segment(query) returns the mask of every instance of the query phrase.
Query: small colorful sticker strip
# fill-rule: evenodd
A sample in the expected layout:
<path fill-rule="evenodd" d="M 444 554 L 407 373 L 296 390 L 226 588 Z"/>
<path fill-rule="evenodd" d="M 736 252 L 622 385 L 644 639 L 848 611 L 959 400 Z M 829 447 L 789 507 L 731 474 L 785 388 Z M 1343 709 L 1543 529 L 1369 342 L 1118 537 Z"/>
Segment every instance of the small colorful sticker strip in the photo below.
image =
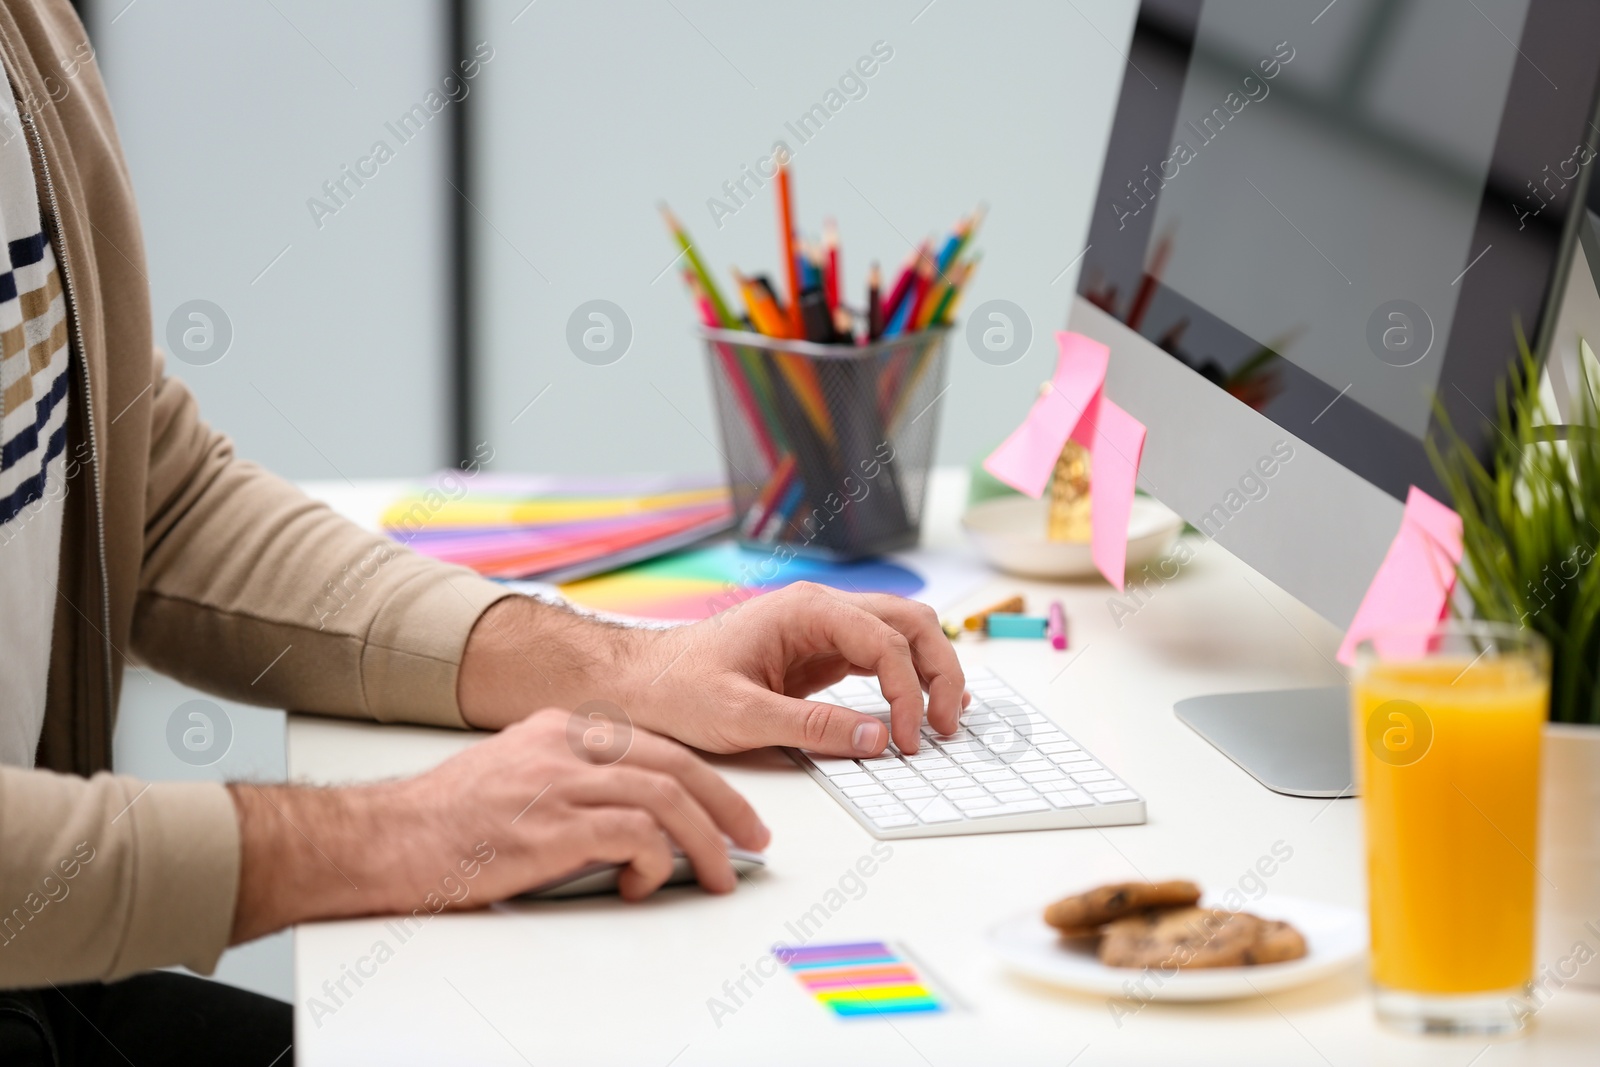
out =
<path fill-rule="evenodd" d="M 810 994 L 840 1017 L 931 1013 L 945 1011 L 948 1005 L 925 984 L 915 967 L 884 941 L 797 947 L 775 946 L 774 956 L 787 967 Z"/>

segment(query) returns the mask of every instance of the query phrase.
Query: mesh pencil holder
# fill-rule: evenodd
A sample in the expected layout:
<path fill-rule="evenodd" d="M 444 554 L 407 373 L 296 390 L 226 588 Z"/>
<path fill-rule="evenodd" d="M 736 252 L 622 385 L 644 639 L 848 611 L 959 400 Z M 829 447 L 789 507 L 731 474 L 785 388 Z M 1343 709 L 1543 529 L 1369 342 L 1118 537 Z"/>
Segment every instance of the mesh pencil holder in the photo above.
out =
<path fill-rule="evenodd" d="M 818 344 L 737 331 L 702 328 L 712 376 L 740 543 L 751 548 L 785 548 L 799 555 L 846 561 L 910 546 L 917 542 L 943 387 L 949 327 L 940 327 L 866 345 Z"/>

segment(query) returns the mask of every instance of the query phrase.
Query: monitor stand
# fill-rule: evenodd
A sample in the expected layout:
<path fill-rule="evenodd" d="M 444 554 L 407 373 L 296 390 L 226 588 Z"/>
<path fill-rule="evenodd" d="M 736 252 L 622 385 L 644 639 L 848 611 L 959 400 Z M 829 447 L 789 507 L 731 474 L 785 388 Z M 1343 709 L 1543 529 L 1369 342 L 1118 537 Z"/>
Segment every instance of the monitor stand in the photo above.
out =
<path fill-rule="evenodd" d="M 1286 795 L 1322 798 L 1333 798 L 1354 795 L 1351 757 L 1349 688 L 1335 687 L 1206 695 L 1180 701 L 1173 707 L 1178 718 L 1267 788 Z"/>

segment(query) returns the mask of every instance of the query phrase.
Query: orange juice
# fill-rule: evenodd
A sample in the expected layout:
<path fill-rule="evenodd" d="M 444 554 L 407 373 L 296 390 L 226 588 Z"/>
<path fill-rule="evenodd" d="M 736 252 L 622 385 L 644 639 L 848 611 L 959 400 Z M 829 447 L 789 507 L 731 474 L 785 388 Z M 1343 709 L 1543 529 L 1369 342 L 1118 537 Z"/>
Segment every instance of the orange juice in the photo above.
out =
<path fill-rule="evenodd" d="M 1538 656 L 1475 659 L 1463 655 L 1368 664 L 1352 686 L 1356 781 L 1364 800 L 1373 976 L 1380 988 L 1427 994 L 1460 994 L 1513 989 L 1530 979 L 1533 964 L 1538 784 L 1541 736 L 1548 709 L 1548 669 Z"/>

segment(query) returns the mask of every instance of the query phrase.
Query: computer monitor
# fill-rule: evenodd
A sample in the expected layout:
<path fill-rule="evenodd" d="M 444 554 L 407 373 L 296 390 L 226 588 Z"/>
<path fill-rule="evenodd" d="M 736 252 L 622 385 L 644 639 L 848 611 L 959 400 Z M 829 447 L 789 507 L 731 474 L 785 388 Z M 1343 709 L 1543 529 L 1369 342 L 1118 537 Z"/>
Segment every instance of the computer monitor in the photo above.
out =
<path fill-rule="evenodd" d="M 1593 311 L 1594 290 L 1578 239 L 1600 134 L 1595 111 L 1600 75 L 1600 6 L 1548 0 L 1355 0 L 1286 4 L 1278 0 L 1143 0 L 1133 34 L 1068 326 L 1112 347 L 1108 393 L 1149 427 L 1140 484 L 1203 531 L 1333 623 L 1347 626 L 1396 531 L 1409 485 L 1443 496 L 1422 442 L 1440 431 L 1440 410 L 1486 458 L 1499 386 L 1516 352 L 1519 328 L 1539 353 L 1550 350 L 1572 267 Z M 1334 779 L 1349 775 L 1344 695 L 1333 687 L 1320 697 L 1210 701 L 1207 712 L 1223 732 L 1259 732 L 1251 743 L 1281 776 L 1321 782 L 1263 781 L 1286 792 L 1336 796 Z M 1258 770 L 1206 727 L 1196 727 L 1255 774 Z M 1263 722 L 1290 734 L 1259 735 Z"/>

